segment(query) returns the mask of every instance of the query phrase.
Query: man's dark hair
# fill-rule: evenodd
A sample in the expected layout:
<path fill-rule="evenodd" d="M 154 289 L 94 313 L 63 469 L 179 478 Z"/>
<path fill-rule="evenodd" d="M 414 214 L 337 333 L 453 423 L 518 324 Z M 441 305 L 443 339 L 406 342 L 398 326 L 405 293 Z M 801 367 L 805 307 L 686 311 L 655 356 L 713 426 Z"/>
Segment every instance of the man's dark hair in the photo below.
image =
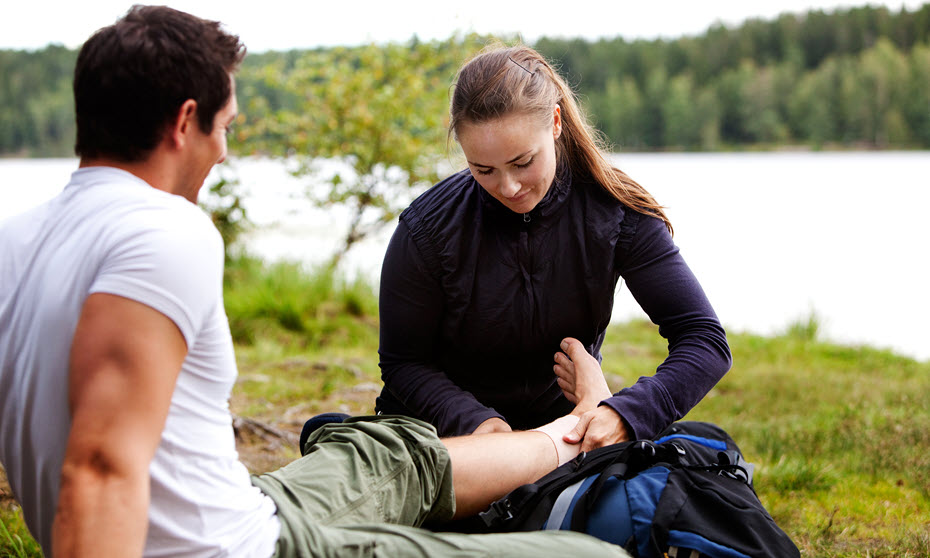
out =
<path fill-rule="evenodd" d="M 76 154 L 86 158 L 109 157 L 125 162 L 135 162 L 144 159 L 157 145 L 166 129 L 184 102 L 190 98 L 196 101 L 199 128 L 205 133 L 212 131 L 215 114 L 229 101 L 231 91 L 230 74 L 235 71 L 245 55 L 245 48 L 236 36 L 223 31 L 219 22 L 209 21 L 163 6 L 136 6 L 115 24 L 98 30 L 82 47 L 77 59 L 73 84 L 77 127 Z"/>

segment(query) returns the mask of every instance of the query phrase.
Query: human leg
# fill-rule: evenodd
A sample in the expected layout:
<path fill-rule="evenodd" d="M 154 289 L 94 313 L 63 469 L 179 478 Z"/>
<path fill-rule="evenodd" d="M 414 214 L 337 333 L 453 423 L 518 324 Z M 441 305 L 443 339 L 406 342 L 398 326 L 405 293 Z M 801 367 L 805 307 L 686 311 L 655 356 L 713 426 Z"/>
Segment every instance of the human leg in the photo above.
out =
<path fill-rule="evenodd" d="M 554 371 L 558 378 L 558 383 L 567 399 L 577 401 L 584 399 L 595 402 L 589 409 L 580 413 L 581 418 L 576 427 L 565 439 L 574 444 L 580 444 L 580 450 L 590 451 L 596 448 L 629 440 L 632 434 L 626 421 L 610 406 L 599 406 L 599 402 L 610 397 L 611 393 L 598 361 L 586 351 L 584 347 L 576 338 L 565 338 L 560 345 L 564 352 L 556 353 Z"/>
<path fill-rule="evenodd" d="M 344 422 L 325 425 L 310 433 L 302 452 L 306 455 L 278 470 L 252 478 L 252 482 L 276 502 L 282 521 L 320 525 L 347 525 L 361 523 L 391 523 L 417 526 L 426 521 L 445 521 L 451 518 L 455 506 L 448 453 L 430 425 L 410 417 L 351 417 Z"/>
<path fill-rule="evenodd" d="M 542 551 L 556 547 L 566 536 L 538 543 L 534 537 L 496 538 L 459 539 L 462 535 L 437 536 L 395 526 L 418 526 L 427 521 L 434 525 L 455 518 L 472 516 L 517 486 L 531 482 L 553 469 L 559 462 L 558 444 L 577 420 L 576 416 L 564 417 L 544 427 L 545 432 L 534 431 L 477 435 L 439 440 L 430 425 L 407 417 L 352 417 L 345 422 L 326 425 L 309 434 L 302 458 L 277 471 L 253 478 L 253 483 L 275 500 L 282 525 L 280 548 L 296 548 L 294 556 L 321 543 L 316 539 L 334 537 L 337 542 L 351 533 L 349 546 L 359 551 L 412 544 L 417 549 L 438 546 L 458 555 L 502 555 L 498 552 L 483 552 L 482 540 L 497 545 L 512 543 L 525 550 L 506 555 L 557 555 Z M 593 398 L 581 397 L 576 410 L 580 413 L 597 405 Z M 597 540 L 585 538 L 571 548 L 592 544 L 604 551 Z M 577 444 L 568 450 L 578 454 Z M 445 555 L 422 551 L 424 555 Z"/>
<path fill-rule="evenodd" d="M 557 382 L 567 399 L 579 406 L 572 413 L 580 415 L 596 407 L 598 403 L 612 395 L 597 359 L 588 353 L 581 342 L 573 338 L 565 338 L 561 344 L 562 352 L 556 353 L 554 357 L 555 363 L 553 370 L 557 377 Z"/>
<path fill-rule="evenodd" d="M 253 483 L 276 501 L 282 529 L 277 552 L 278 557 L 315 556 L 430 556 L 524 556 L 536 558 L 544 556 L 627 556 L 618 548 L 581 534 L 566 532 L 545 532 L 481 535 L 438 533 L 412 527 L 428 521 L 435 527 L 451 518 L 455 502 L 450 454 L 427 424 L 404 417 L 369 417 L 321 427 L 310 435 L 305 456 L 280 470 L 253 478 Z M 499 442 L 511 435 L 495 434 L 460 438 L 485 441 L 466 443 L 458 447 L 465 451 L 501 450 Z M 554 448 L 544 434 L 534 433 L 513 433 L 518 439 L 534 440 L 530 444 L 544 461 L 553 460 Z M 512 445 L 499 452 L 513 462 L 524 461 Z M 485 478 L 495 478 L 497 464 L 474 463 L 482 468 Z"/>
<path fill-rule="evenodd" d="M 562 437 L 571 432 L 581 415 L 596 408 L 599 402 L 611 394 L 604 381 L 602 390 L 594 380 L 589 361 L 578 366 L 583 369 L 578 375 L 585 375 L 585 382 L 578 382 L 579 389 L 574 390 L 573 395 L 576 406 L 570 415 L 558 419 L 540 428 L 529 431 L 468 436 L 442 439 L 450 455 L 456 504 L 455 519 L 468 517 L 485 509 L 493 502 L 517 487 L 535 481 L 559 465 L 568 461 L 580 452 L 580 444 L 567 444 Z M 596 360 L 585 352 L 580 343 L 575 341 L 583 353 L 597 364 Z M 581 355 L 575 354 L 576 359 L 581 363 Z M 596 371 L 600 375 L 600 367 L 596 365 Z"/>
<path fill-rule="evenodd" d="M 622 548 L 584 534 L 568 531 L 543 531 L 478 535 L 451 533 L 438 533 L 419 528 L 384 524 L 368 524 L 345 526 L 312 526 L 297 533 L 282 533 L 275 558 L 314 557 L 341 558 L 359 556 L 376 556 L 393 558 L 498 557 L 517 558 L 562 558 L 566 557 L 630 558 Z"/>
<path fill-rule="evenodd" d="M 578 418 L 560 419 L 549 425 L 549 433 L 536 431 L 475 435 L 439 440 L 430 425 L 405 417 L 353 417 L 344 422 L 323 426 L 311 434 L 303 450 L 307 455 L 276 471 L 254 478 L 252 482 L 279 503 L 280 514 L 293 514 L 296 521 L 310 520 L 322 524 L 389 523 L 418 526 L 426 521 L 441 522 L 456 519 L 472 516 L 517 486 L 534 481 L 556 467 L 559 461 L 557 445 L 563 446 L 563 461 L 577 454 L 579 447 L 561 443 L 561 435 L 570 430 Z"/>
<path fill-rule="evenodd" d="M 567 422 L 560 419 L 547 426 L 551 432 L 529 431 L 465 436 L 441 440 L 449 452 L 456 505 L 455 519 L 468 517 L 486 509 L 490 503 L 503 496 L 518 486 L 532 482 L 554 469 L 560 463 L 558 447 L 563 446 L 563 455 L 565 462 L 578 454 L 577 445 L 571 446 L 561 441 L 561 436 L 568 433 L 578 421 L 577 417 L 568 417 Z"/>

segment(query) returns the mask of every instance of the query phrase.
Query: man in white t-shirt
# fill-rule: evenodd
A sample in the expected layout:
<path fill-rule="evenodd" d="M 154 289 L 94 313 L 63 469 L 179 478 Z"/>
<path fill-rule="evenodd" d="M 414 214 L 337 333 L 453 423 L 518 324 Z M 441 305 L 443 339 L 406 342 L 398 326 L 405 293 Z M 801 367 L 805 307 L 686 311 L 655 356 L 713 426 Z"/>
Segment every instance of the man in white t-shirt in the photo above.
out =
<path fill-rule="evenodd" d="M 579 451 L 561 439 L 579 419 L 572 414 L 538 431 L 439 440 L 426 423 L 397 417 L 358 419 L 318 429 L 303 448 L 305 456 L 280 470 L 252 477 L 238 460 L 227 402 L 237 373 L 222 296 L 223 248 L 220 236 L 194 202 L 211 167 L 226 157 L 226 134 L 237 113 L 233 75 L 246 49 L 219 25 L 166 7 L 135 6 L 115 24 L 97 31 L 82 48 L 77 59 L 74 84 L 80 166 L 61 194 L 45 204 L 0 223 L 0 459 L 30 530 L 48 556 L 310 556 L 368 552 L 390 556 L 461 554 L 531 556 L 576 554 L 625 556 L 622 550 L 581 534 L 552 532 L 474 536 L 436 533 L 415 527 L 473 514 L 518 485 L 534 480 Z M 579 415 L 604 398 L 595 386 L 586 397 L 584 374 L 578 376 Z"/>

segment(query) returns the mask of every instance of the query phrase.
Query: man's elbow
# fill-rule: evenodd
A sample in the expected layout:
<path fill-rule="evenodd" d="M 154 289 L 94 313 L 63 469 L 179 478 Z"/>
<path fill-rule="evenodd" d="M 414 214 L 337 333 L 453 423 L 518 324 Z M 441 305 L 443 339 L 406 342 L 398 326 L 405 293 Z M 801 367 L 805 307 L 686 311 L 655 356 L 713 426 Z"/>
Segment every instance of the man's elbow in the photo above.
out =
<path fill-rule="evenodd" d="M 108 485 L 137 482 L 143 479 L 147 479 L 148 471 L 148 460 L 141 456 L 133 456 L 131 449 L 121 450 L 94 445 L 80 448 L 70 448 L 66 453 L 61 472 L 62 490 L 69 486 L 87 486 Z"/>

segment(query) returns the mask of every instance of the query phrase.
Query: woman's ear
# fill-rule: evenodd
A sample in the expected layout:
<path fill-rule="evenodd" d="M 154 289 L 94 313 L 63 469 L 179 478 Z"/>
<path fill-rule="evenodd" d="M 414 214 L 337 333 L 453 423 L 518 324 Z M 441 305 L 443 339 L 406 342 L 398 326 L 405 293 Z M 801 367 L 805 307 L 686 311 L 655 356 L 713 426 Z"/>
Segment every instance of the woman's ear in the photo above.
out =
<path fill-rule="evenodd" d="M 557 103 L 553 112 L 553 135 L 554 139 L 558 139 L 561 133 L 562 126 L 561 123 L 561 116 L 560 107 Z"/>

